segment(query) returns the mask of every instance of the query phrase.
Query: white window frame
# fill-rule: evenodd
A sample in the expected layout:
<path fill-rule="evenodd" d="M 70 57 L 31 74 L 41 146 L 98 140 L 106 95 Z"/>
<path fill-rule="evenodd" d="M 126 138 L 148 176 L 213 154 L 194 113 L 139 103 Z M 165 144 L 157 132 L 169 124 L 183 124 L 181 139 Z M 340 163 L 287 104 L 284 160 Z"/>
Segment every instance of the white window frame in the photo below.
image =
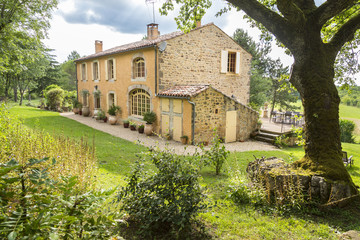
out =
<path fill-rule="evenodd" d="M 92 76 L 92 80 L 96 82 L 100 81 L 100 65 L 98 60 L 94 60 L 96 61 L 93 61 L 91 66 Z M 97 65 L 96 69 L 97 73 L 97 76 L 95 76 L 95 64 Z"/>
<path fill-rule="evenodd" d="M 130 106 L 130 115 L 134 117 L 142 119 L 143 118 L 142 114 L 146 112 L 149 111 L 151 111 L 151 97 L 150 93 L 145 90 L 140 88 L 135 88 L 137 89 L 133 89 L 129 94 Z M 141 114 L 134 114 L 134 95 L 142 96 L 145 97 L 145 107 L 142 106 L 142 98 L 139 99 L 138 97 L 136 100 L 136 113 L 138 113 L 140 112 Z M 137 93 L 135 95 L 135 92 L 139 92 Z M 147 99 L 148 97 L 148 102 L 147 101 L 146 97 Z M 143 108 L 145 109 L 142 110 L 142 107 Z M 141 110 L 139 111 L 140 108 Z"/>
<path fill-rule="evenodd" d="M 112 105 L 110 102 L 110 95 L 112 94 L 114 95 L 113 104 L 116 105 L 117 105 L 117 101 L 116 94 L 114 91 L 109 91 L 107 95 L 107 107 L 108 109 L 106 110 L 110 110 L 109 109 Z"/>
<path fill-rule="evenodd" d="M 106 60 L 105 61 L 105 70 L 106 80 L 109 81 L 115 81 L 116 79 L 116 59 L 114 58 L 110 58 Z M 113 76 L 109 76 L 109 71 L 110 73 L 109 66 L 109 62 L 112 61 L 113 65 Z"/>
<path fill-rule="evenodd" d="M 240 74 L 240 65 L 241 55 L 239 50 L 221 50 L 221 66 L 220 71 L 221 73 L 236 74 Z M 235 72 L 228 72 L 228 66 L 229 62 L 228 61 L 229 57 L 229 53 L 234 53 L 236 54 L 235 61 Z"/>

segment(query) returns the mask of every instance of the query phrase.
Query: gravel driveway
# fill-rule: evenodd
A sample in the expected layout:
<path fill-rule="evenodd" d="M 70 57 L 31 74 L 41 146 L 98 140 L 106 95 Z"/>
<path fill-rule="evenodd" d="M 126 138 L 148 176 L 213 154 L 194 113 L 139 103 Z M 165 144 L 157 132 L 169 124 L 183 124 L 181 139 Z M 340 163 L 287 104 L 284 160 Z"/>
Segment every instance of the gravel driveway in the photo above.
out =
<path fill-rule="evenodd" d="M 85 117 L 69 112 L 65 113 L 61 113 L 60 115 L 76 121 L 98 130 L 129 141 L 139 143 L 147 147 L 157 147 L 162 150 L 167 149 L 177 154 L 193 154 L 198 147 L 190 145 L 185 146 L 179 142 L 171 140 L 166 140 L 160 137 L 156 136 L 151 136 L 149 137 L 144 134 L 140 134 L 136 131 L 130 131 L 129 129 L 125 129 L 122 125 L 111 125 L 107 123 L 101 123 L 90 117 Z M 251 140 L 244 142 L 238 142 L 228 143 L 224 144 L 227 150 L 232 151 L 244 152 L 245 151 L 255 151 L 253 150 L 266 151 L 277 150 L 276 146 L 262 142 Z"/>

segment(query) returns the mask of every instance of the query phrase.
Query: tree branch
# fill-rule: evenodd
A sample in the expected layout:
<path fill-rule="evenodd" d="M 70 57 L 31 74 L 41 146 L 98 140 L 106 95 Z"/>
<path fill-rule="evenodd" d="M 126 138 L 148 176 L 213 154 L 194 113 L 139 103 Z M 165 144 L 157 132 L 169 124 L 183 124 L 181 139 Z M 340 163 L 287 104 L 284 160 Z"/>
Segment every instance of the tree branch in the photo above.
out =
<path fill-rule="evenodd" d="M 267 8 L 262 4 L 256 0 L 227 0 L 227 2 L 238 8 L 242 10 L 253 19 L 258 22 L 265 26 L 265 28 L 275 35 L 279 40 L 289 48 L 291 47 L 293 43 L 291 39 L 294 39 L 294 35 L 296 35 L 296 27 L 291 24 L 284 18 L 275 12 Z"/>
<path fill-rule="evenodd" d="M 303 25 L 305 21 L 305 18 L 303 13 L 301 9 L 296 5 L 295 6 L 294 0 L 277 0 L 277 6 L 279 10 L 284 16 L 287 19 L 292 23 L 298 25 L 296 24 L 300 24 Z"/>
<path fill-rule="evenodd" d="M 355 34 L 356 31 L 360 29 L 360 13 L 358 13 L 344 24 L 336 33 L 328 44 L 328 46 L 331 46 L 336 52 L 340 50 L 345 43 L 350 41 L 354 38 Z"/>
<path fill-rule="evenodd" d="M 326 22 L 349 7 L 356 3 L 357 0 L 328 0 L 319 7 L 317 9 L 314 13 L 315 19 L 318 19 L 319 26 L 323 26 Z"/>

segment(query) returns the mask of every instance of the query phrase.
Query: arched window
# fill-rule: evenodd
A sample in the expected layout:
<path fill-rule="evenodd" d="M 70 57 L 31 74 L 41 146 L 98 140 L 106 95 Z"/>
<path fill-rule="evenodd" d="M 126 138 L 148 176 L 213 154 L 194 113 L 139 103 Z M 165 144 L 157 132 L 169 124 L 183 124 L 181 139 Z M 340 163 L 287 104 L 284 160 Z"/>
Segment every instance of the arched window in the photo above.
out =
<path fill-rule="evenodd" d="M 144 78 L 145 76 L 145 62 L 143 58 L 139 57 L 139 58 L 134 59 L 133 66 L 133 74 L 134 78 Z"/>
<path fill-rule="evenodd" d="M 142 89 L 136 89 L 130 92 L 130 105 L 131 115 L 141 116 L 146 112 L 150 111 L 150 97 L 149 93 Z"/>

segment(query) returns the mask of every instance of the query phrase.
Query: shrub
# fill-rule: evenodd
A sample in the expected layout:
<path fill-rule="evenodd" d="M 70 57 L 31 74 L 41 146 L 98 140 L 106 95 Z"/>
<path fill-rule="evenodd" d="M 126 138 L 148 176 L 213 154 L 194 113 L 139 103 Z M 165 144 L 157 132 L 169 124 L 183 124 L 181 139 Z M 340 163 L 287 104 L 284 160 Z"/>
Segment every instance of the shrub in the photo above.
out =
<path fill-rule="evenodd" d="M 114 222 L 113 217 L 115 214 L 104 210 L 103 203 L 113 191 L 101 192 L 78 190 L 82 187 L 76 187 L 79 183 L 77 176 L 64 176 L 60 179 L 55 181 L 51 178 L 49 170 L 56 165 L 54 160 L 49 165 L 47 158 L 44 159 L 31 159 L 26 163 L 20 164 L 13 159 L 4 164 L 0 165 L 0 206 L 2 214 L 0 216 L 0 237 L 3 239 L 107 239 L 112 235 L 114 228 Z"/>
<path fill-rule="evenodd" d="M 63 90 L 60 88 L 55 88 L 50 90 L 46 93 L 47 105 L 51 111 L 52 110 L 57 111 L 62 105 L 64 98 L 64 90 Z"/>
<path fill-rule="evenodd" d="M 117 113 L 121 113 L 121 107 L 113 104 L 108 110 L 108 114 L 112 116 L 116 116 Z"/>
<path fill-rule="evenodd" d="M 340 119 L 340 134 L 341 142 L 351 143 L 355 143 L 355 139 L 353 135 L 353 132 L 355 128 L 355 124 L 353 121 Z"/>
<path fill-rule="evenodd" d="M 204 196 L 201 191 L 199 183 L 199 175 L 198 170 L 182 157 L 173 154 L 169 152 L 150 151 L 148 154 L 152 162 L 157 169 L 156 173 L 151 173 L 143 169 L 145 158 L 140 159 L 136 162 L 134 170 L 128 181 L 127 186 L 123 188 L 119 195 L 119 199 L 123 202 L 121 209 L 126 211 L 132 220 L 137 222 L 140 226 L 140 235 L 150 237 L 156 231 L 160 229 L 162 232 L 167 231 L 174 231 L 177 233 L 189 227 L 191 221 L 196 215 L 200 211 L 205 208 L 203 201 Z"/>
<path fill-rule="evenodd" d="M 61 89 L 61 87 L 55 84 L 52 84 L 48 86 L 43 90 L 43 94 L 46 99 L 47 92 L 53 89 Z"/>
<path fill-rule="evenodd" d="M 152 111 L 144 113 L 143 118 L 144 122 L 145 120 L 147 124 L 151 124 L 155 122 L 157 118 L 156 113 Z"/>
<path fill-rule="evenodd" d="M 205 165 L 208 165 L 214 167 L 216 175 L 219 175 L 223 165 L 228 157 L 230 152 L 226 150 L 225 146 L 224 145 L 220 146 L 221 141 L 215 133 L 214 132 L 214 136 L 210 150 L 206 150 L 202 156 L 201 157 Z"/>

